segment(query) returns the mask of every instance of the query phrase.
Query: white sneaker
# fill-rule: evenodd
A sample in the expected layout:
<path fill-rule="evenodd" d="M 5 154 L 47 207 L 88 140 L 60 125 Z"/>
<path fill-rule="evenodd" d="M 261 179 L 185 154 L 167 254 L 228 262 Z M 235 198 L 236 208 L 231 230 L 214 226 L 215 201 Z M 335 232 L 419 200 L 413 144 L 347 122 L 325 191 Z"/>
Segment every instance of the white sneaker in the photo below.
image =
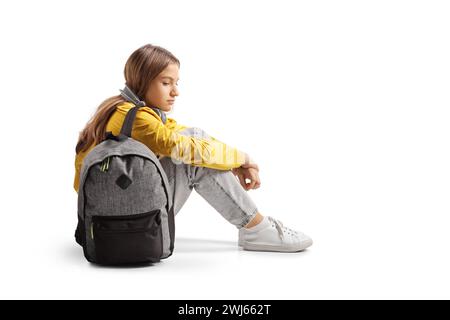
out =
<path fill-rule="evenodd" d="M 308 236 L 302 233 L 283 226 L 281 222 L 269 216 L 265 216 L 263 220 L 257 225 L 247 229 L 243 227 L 239 229 L 239 239 L 238 244 L 243 247 L 244 250 L 261 251 L 292 252 L 302 251 L 312 245 L 313 243 L 312 239 Z"/>

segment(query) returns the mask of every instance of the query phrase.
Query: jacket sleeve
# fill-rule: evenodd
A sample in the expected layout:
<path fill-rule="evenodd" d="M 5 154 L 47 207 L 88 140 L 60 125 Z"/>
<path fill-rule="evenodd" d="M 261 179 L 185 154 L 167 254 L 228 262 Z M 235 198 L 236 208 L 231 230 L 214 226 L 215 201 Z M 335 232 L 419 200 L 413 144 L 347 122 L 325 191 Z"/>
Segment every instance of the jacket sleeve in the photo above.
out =
<path fill-rule="evenodd" d="M 178 125 L 172 128 L 164 125 L 156 115 L 144 110 L 140 110 L 137 114 L 133 127 L 132 137 L 148 146 L 156 154 L 170 157 L 175 160 L 184 163 L 202 167 L 207 167 L 220 170 L 227 170 L 238 167 L 245 163 L 246 157 L 245 153 L 222 142 L 212 137 L 206 138 L 198 138 L 190 136 L 186 136 L 179 133 L 178 129 L 186 127 Z"/>

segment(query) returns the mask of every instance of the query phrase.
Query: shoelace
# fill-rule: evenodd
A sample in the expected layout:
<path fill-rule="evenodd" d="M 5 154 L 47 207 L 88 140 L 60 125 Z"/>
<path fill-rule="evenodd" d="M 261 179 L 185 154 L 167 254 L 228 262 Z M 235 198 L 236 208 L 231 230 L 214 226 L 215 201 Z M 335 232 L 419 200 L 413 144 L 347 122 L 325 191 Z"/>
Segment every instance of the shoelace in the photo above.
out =
<path fill-rule="evenodd" d="M 285 238 L 284 237 L 284 232 L 287 231 L 297 236 L 298 235 L 297 231 L 291 229 L 284 226 L 283 226 L 282 222 L 272 217 L 268 216 L 269 221 L 274 224 L 278 232 L 281 239 Z"/>

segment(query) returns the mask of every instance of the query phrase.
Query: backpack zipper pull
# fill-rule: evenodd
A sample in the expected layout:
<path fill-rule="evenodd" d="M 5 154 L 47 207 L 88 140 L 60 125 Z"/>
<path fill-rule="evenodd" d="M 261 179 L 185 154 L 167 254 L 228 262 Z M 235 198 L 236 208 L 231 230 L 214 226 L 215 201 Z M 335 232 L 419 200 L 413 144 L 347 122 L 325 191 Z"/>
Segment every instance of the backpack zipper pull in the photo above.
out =
<path fill-rule="evenodd" d="M 109 167 L 110 157 L 108 157 L 106 158 L 102 161 L 100 170 L 103 172 L 104 172 L 108 171 Z"/>

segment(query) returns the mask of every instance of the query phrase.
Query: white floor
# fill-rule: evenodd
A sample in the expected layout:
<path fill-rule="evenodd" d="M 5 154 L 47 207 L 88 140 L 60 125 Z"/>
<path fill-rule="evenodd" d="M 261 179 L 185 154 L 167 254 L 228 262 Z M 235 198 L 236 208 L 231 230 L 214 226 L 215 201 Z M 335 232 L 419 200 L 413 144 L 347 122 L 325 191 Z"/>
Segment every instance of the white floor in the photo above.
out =
<path fill-rule="evenodd" d="M 21 230 L 30 234 L 36 241 L 25 241 L 9 246 L 6 237 L 2 239 L 5 251 L 0 274 L 0 298 L 48 299 L 52 298 L 147 299 L 294 299 L 338 298 L 347 299 L 388 298 L 450 298 L 450 285 L 447 225 L 441 225 L 414 218 L 409 222 L 402 223 L 398 220 L 385 221 L 386 215 L 374 216 L 362 215 L 351 223 L 349 219 L 338 215 L 300 214 L 296 217 L 286 214 L 279 214 L 288 226 L 303 225 L 302 230 L 308 232 L 315 240 L 314 246 L 304 252 L 293 254 L 250 252 L 239 250 L 236 243 L 236 230 L 206 204 L 197 194 L 193 193 L 188 202 L 177 217 L 177 230 L 176 249 L 172 257 L 154 266 L 138 268 L 107 268 L 94 266 L 85 261 L 81 249 L 72 239 L 74 219 L 62 216 L 50 226 L 47 237 L 39 236 L 44 225 L 36 222 L 38 227 L 24 226 Z M 19 229 L 7 234 L 12 244 L 20 233 Z M 66 228 L 57 229 L 58 223 Z M 433 231 L 428 229 L 433 224 Z"/>

